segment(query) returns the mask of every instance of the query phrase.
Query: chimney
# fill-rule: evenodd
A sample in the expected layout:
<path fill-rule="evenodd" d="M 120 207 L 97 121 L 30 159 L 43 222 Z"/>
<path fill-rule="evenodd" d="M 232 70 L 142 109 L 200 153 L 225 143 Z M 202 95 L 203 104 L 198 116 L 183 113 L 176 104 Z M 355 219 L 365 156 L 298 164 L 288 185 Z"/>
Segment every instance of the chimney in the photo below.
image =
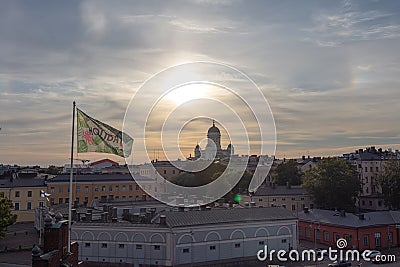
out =
<path fill-rule="evenodd" d="M 166 225 L 166 215 L 162 214 L 160 216 L 160 225 Z"/>
<path fill-rule="evenodd" d="M 114 218 L 118 218 L 117 213 L 117 207 L 113 207 L 112 210 L 112 220 Z"/>
<path fill-rule="evenodd" d="M 304 161 L 306 157 L 305 156 L 304 154 L 302 157 L 303 162 Z"/>
<path fill-rule="evenodd" d="M 92 214 L 93 213 L 89 212 L 89 209 L 86 213 L 86 217 L 85 221 L 89 222 L 92 221 Z"/>

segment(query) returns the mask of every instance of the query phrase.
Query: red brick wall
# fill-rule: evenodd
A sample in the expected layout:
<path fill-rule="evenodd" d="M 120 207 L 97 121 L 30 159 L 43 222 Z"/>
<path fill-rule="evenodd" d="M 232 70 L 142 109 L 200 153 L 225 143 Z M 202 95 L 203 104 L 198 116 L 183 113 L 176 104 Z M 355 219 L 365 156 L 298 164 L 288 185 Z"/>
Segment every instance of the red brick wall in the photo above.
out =
<path fill-rule="evenodd" d="M 306 240 L 311 242 L 315 242 L 315 229 L 319 229 L 320 235 L 320 239 L 316 239 L 316 243 L 333 247 L 331 248 L 336 248 L 335 234 L 338 234 L 339 238 L 344 238 L 347 236 L 349 236 L 348 248 L 356 248 L 360 250 L 382 248 L 387 248 L 389 245 L 388 238 L 388 225 L 370 227 L 358 228 L 344 227 L 336 226 L 314 223 L 303 221 L 299 221 L 299 240 Z M 389 231 L 392 236 L 392 241 L 390 246 L 399 246 L 399 240 L 398 229 L 396 229 L 394 225 L 389 226 Z M 375 233 L 380 233 L 381 239 L 381 243 L 379 247 L 375 240 Z M 368 245 L 364 244 L 364 236 L 368 235 Z M 325 239 L 325 232 L 329 233 L 329 239 L 327 242 Z M 310 235 L 308 238 L 306 235 L 306 229 L 310 229 Z"/>

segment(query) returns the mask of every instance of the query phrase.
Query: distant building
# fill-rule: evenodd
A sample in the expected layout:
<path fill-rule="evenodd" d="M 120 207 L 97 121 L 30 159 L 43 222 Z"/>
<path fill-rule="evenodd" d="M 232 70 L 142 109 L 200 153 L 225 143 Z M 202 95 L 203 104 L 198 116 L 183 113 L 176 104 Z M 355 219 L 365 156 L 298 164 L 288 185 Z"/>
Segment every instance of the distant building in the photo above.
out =
<path fill-rule="evenodd" d="M 314 206 L 313 200 L 310 194 L 305 189 L 300 186 L 280 186 L 272 184 L 270 186 L 260 187 L 252 196 L 246 195 L 242 195 L 240 204 L 245 206 L 252 205 L 259 207 L 283 207 L 287 209 L 292 212 L 298 212 L 303 210 L 303 208 L 307 207 L 312 209 Z"/>
<path fill-rule="evenodd" d="M 40 178 L 20 178 L 16 173 L 12 173 L 10 177 L 0 179 L 0 197 L 4 197 L 12 200 L 14 207 L 13 214 L 17 214 L 17 222 L 34 221 L 34 212 L 35 208 L 39 207 L 43 207 L 47 204 L 45 198 L 41 196 L 40 191 L 42 190 L 46 191 L 45 180 Z"/>
<path fill-rule="evenodd" d="M 138 214 L 132 214 L 132 222 L 121 221 L 107 222 L 98 222 L 82 221 L 72 224 L 72 240 L 79 242 L 79 256 L 84 266 L 189 266 L 218 266 L 223 264 L 227 266 L 243 262 L 258 262 L 256 255 L 258 251 L 267 245 L 268 249 L 285 250 L 296 249 L 298 242 L 296 233 L 297 219 L 289 212 L 282 208 L 241 208 L 237 209 L 214 209 L 198 211 L 168 211 L 160 212 L 152 216 L 148 212 L 146 217 L 141 218 Z"/>
<path fill-rule="evenodd" d="M 154 185 L 154 181 L 151 179 L 137 175 L 133 179 L 130 174 L 88 174 L 84 175 L 74 175 L 73 182 L 73 199 L 80 203 L 80 204 L 91 205 L 92 201 L 97 199 L 107 203 L 108 200 L 121 199 L 145 200 L 149 197 L 136 182 L 135 179 L 141 179 L 141 183 L 145 185 L 147 190 L 151 192 L 155 190 Z M 50 205 L 68 203 L 69 201 L 69 184 L 70 174 L 62 174 L 64 175 L 59 175 L 47 181 L 47 192 L 51 194 L 50 199 Z"/>
<path fill-rule="evenodd" d="M 221 134 L 219 128 L 215 126 L 215 122 L 213 121 L 212 127 L 209 128 L 207 133 L 208 143 L 203 151 L 198 143 L 194 150 L 194 159 L 198 159 L 200 158 L 206 160 L 222 159 L 227 158 L 234 154 L 234 146 L 230 143 L 225 150 L 221 148 Z"/>
<path fill-rule="evenodd" d="M 356 150 L 355 153 L 345 154 L 344 157 L 354 164 L 359 174 L 360 186 L 360 194 L 356 205 L 363 210 L 386 210 L 389 209 L 385 206 L 382 195 L 382 191 L 378 179 L 388 159 L 395 159 L 399 160 L 400 153 L 398 151 L 392 152 L 374 148 L 376 147 L 368 147 L 370 148 Z"/>
<path fill-rule="evenodd" d="M 336 249 L 336 241 L 340 238 L 346 239 L 348 245 L 347 248 L 360 250 L 371 249 L 377 249 L 400 246 L 400 241 L 399 230 L 396 226 L 400 225 L 400 211 L 379 211 L 356 215 L 344 212 L 325 210 L 319 210 L 317 209 L 311 210 L 306 209 L 298 214 L 299 224 L 298 232 L 300 240 L 305 240 L 329 246 Z"/>

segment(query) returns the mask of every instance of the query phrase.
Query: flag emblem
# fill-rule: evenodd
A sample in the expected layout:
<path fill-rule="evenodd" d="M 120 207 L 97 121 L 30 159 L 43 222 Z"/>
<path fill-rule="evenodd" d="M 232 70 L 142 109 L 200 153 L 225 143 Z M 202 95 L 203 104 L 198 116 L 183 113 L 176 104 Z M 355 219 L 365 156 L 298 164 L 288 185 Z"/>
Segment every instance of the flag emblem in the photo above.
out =
<path fill-rule="evenodd" d="M 78 146 L 78 153 L 93 152 L 105 153 L 109 153 L 117 155 L 123 157 L 129 157 L 132 148 L 133 140 L 130 136 L 114 128 L 113 127 L 93 118 L 86 114 L 81 110 L 77 109 L 77 124 Z M 125 151 L 123 148 L 123 143 L 125 143 Z"/>

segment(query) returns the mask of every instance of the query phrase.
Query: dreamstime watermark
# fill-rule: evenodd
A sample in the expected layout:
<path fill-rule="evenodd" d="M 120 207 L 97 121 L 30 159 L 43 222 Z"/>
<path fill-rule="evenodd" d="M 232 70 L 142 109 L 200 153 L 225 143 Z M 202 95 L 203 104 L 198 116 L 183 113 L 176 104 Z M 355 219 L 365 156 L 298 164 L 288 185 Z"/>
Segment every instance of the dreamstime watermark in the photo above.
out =
<path fill-rule="evenodd" d="M 285 250 L 273 250 L 268 251 L 268 247 L 266 244 L 263 249 L 262 249 L 257 252 L 257 257 L 259 261 L 271 261 L 277 260 L 281 262 L 288 262 L 286 261 L 299 262 L 312 261 L 316 262 L 319 261 L 323 261 L 327 258 L 331 261 L 355 261 L 359 262 L 361 258 L 365 261 L 375 261 L 396 262 L 396 255 L 387 255 L 381 254 L 371 250 L 366 250 L 361 253 L 357 250 L 343 250 L 348 246 L 346 239 L 341 238 L 336 241 L 337 250 L 330 247 L 325 250 L 321 250 L 317 251 L 312 249 L 307 249 L 300 252 L 296 250 L 285 251 Z"/>
<path fill-rule="evenodd" d="M 230 158 L 224 171 L 210 183 L 195 187 L 181 186 L 170 181 L 161 175 L 153 164 L 149 166 L 154 184 L 149 187 L 149 179 L 135 179 L 141 188 L 152 197 L 169 205 L 190 207 L 208 204 L 217 200 L 233 189 L 240 180 L 246 170 L 249 155 L 256 154 L 261 156 L 247 190 L 254 191 L 261 185 L 268 173 L 273 162 L 272 156 L 275 155 L 276 139 L 275 121 L 268 102 L 263 93 L 248 76 L 234 67 L 219 63 L 209 62 L 193 62 L 170 67 L 163 70 L 146 80 L 133 96 L 126 110 L 123 125 L 123 132 L 135 138 L 131 156 L 125 159 L 133 179 L 138 171 L 132 165 L 139 152 L 145 152 L 145 162 L 153 162 L 155 151 L 181 172 L 193 173 L 201 171 L 210 166 L 216 158 Z M 193 138 L 193 130 L 199 132 L 199 125 L 210 125 L 214 122 L 228 140 L 225 145 L 230 144 L 229 149 L 221 149 L 222 142 L 212 134 L 203 139 Z M 183 147 L 195 147 L 197 142 L 207 146 L 200 150 L 201 156 L 193 154 L 190 160 L 176 160 L 185 159 L 190 156 L 183 152 Z M 233 151 L 241 156 L 233 155 Z"/>

